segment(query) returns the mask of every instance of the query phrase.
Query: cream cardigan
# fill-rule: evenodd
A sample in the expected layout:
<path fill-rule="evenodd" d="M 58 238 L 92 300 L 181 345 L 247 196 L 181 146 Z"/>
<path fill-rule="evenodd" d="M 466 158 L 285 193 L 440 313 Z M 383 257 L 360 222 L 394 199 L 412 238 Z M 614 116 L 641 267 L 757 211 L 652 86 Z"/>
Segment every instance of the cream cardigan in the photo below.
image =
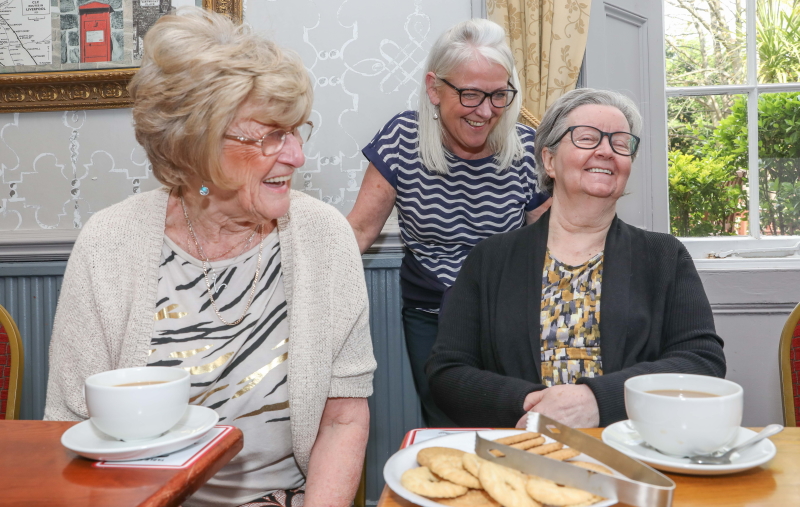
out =
<path fill-rule="evenodd" d="M 134 196 L 97 213 L 88 221 L 78 237 L 67 266 L 56 313 L 50 350 L 50 367 L 45 414 L 45 420 L 82 420 L 88 417 L 83 394 L 83 380 L 92 374 L 112 369 L 145 366 L 153 329 L 158 277 L 169 191 L 163 188 Z M 369 397 L 372 393 L 372 377 L 376 366 L 370 337 L 368 301 L 361 260 L 352 230 L 342 215 L 330 206 L 299 192 L 292 191 L 290 211 L 278 220 L 282 265 L 290 326 L 288 382 L 293 446 L 296 459 L 303 473 L 307 474 L 310 455 L 326 400 L 330 397 Z"/>

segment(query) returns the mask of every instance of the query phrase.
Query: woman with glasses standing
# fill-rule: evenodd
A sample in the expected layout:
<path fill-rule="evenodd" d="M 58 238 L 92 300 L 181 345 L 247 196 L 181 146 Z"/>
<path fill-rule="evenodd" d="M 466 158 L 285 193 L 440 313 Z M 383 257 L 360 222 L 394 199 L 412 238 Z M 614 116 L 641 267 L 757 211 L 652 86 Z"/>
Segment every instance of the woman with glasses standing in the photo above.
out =
<path fill-rule="evenodd" d="M 520 100 L 515 100 L 519 87 L 512 54 L 506 43 L 504 29 L 491 21 L 476 19 L 460 23 L 441 35 L 430 51 L 420 90 L 419 111 L 406 111 L 392 118 L 363 151 L 369 163 L 355 206 L 348 216 L 363 254 L 376 239 L 392 210 L 396 206 L 401 236 L 406 252 L 401 268 L 404 332 L 415 384 L 422 403 L 423 415 L 428 426 L 443 427 L 454 425 L 436 406 L 431 398 L 424 367 L 438 330 L 438 314 L 445 292 L 455 281 L 464 258 L 478 242 L 494 234 L 513 230 L 533 221 L 547 208 L 541 206 L 548 198 L 539 190 L 534 173 L 534 130 L 516 122 L 520 109 Z"/>
<path fill-rule="evenodd" d="M 136 137 L 147 153 L 155 176 L 165 187 L 134 196 L 96 213 L 83 228 L 69 259 L 56 313 L 50 352 L 50 369 L 45 418 L 52 420 L 85 420 L 88 416 L 83 394 L 83 379 L 98 372 L 127 367 L 161 366 L 185 369 L 191 373 L 190 408 L 216 411 L 223 424 L 237 426 L 244 434 L 244 449 L 182 505 L 192 506 L 351 506 L 359 483 L 369 429 L 367 397 L 371 395 L 374 369 L 363 268 L 351 227 L 336 209 L 291 188 L 292 173 L 305 162 L 302 146 L 311 134 L 312 85 L 300 58 L 222 15 L 195 8 L 180 8 L 177 15 L 164 15 L 146 34 L 143 64 L 130 83 Z"/>
<path fill-rule="evenodd" d="M 494 236 L 476 246 L 466 260 L 441 315 L 439 335 L 427 367 L 435 401 L 457 424 L 478 427 L 525 427 L 526 413 L 532 410 L 574 427 L 603 427 L 626 418 L 623 391 L 624 380 L 640 374 L 674 372 L 724 377 L 726 368 L 721 339 L 716 334 L 711 309 L 690 255 L 680 241 L 670 235 L 645 231 L 625 224 L 616 215 L 616 203 L 623 194 L 640 141 L 641 117 L 632 101 L 619 93 L 579 88 L 562 96 L 549 107 L 537 131 L 536 169 L 540 184 L 553 195 L 552 208 L 530 227 Z"/>

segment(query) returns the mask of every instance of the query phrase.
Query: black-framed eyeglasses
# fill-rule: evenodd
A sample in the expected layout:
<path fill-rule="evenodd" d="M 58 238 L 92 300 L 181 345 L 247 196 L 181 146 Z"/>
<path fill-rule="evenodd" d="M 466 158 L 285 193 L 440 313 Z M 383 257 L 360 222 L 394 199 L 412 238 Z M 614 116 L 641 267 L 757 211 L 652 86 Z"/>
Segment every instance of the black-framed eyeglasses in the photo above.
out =
<path fill-rule="evenodd" d="M 598 147 L 601 143 L 604 137 L 608 137 L 610 146 L 613 152 L 623 156 L 632 156 L 637 152 L 640 141 L 640 138 L 628 132 L 614 132 L 608 133 L 591 126 L 579 125 L 570 127 L 560 136 L 556 142 L 560 142 L 563 137 L 570 133 L 570 137 L 573 144 L 577 147 L 583 149 L 593 149 Z"/>
<path fill-rule="evenodd" d="M 290 130 L 280 129 L 276 129 L 267 133 L 259 139 L 253 139 L 242 136 L 227 134 L 222 135 L 224 138 L 241 142 L 245 144 L 249 144 L 260 145 L 262 152 L 265 156 L 269 156 L 279 152 L 284 146 L 287 135 L 294 135 L 301 146 L 310 139 L 313 129 L 313 124 L 310 120 Z"/>
<path fill-rule="evenodd" d="M 488 97 L 492 106 L 499 108 L 506 108 L 512 103 L 518 91 L 514 89 L 497 90 L 493 92 L 486 92 L 476 89 L 464 89 L 458 88 L 443 78 L 438 78 L 459 93 L 460 102 L 462 106 L 473 108 L 480 106 L 485 100 Z"/>

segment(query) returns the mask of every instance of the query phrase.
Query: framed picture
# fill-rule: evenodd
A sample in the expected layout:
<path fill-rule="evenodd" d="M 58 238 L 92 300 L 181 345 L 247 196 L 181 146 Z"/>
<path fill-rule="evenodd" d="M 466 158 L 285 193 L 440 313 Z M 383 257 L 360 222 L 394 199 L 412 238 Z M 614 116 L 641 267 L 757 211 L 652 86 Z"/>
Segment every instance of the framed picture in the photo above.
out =
<path fill-rule="evenodd" d="M 0 112 L 19 112 L 119 108 L 131 107 L 132 101 L 127 91 L 127 84 L 138 68 L 142 57 L 144 34 L 159 18 L 178 6 L 195 4 L 193 0 L 12 0 L 0 2 Z M 226 15 L 239 23 L 242 19 L 242 0 L 203 0 L 203 7 Z"/>

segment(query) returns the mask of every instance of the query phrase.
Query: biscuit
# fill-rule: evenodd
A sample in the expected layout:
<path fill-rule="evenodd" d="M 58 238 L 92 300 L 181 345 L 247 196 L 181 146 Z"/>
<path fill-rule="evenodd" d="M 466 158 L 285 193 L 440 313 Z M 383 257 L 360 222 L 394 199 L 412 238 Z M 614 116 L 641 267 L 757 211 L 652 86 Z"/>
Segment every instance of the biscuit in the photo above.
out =
<path fill-rule="evenodd" d="M 481 464 L 479 471 L 479 478 L 482 485 L 488 494 L 495 500 L 505 507 L 541 507 L 540 504 L 533 500 L 527 493 L 525 489 L 526 481 L 524 474 L 488 461 Z"/>
<path fill-rule="evenodd" d="M 495 442 L 505 445 L 510 445 L 518 443 L 523 441 L 528 440 L 534 439 L 540 437 L 540 433 L 531 432 L 523 433 L 502 438 L 495 440 Z"/>
<path fill-rule="evenodd" d="M 596 463 L 580 461 L 569 461 L 568 463 L 572 464 L 585 469 L 599 473 L 604 473 L 609 475 L 613 475 L 613 472 L 608 468 L 602 465 Z"/>
<path fill-rule="evenodd" d="M 540 437 L 532 439 L 513 444 L 509 447 L 511 447 L 522 450 L 526 450 L 534 447 L 541 446 L 545 441 L 545 437 Z"/>
<path fill-rule="evenodd" d="M 479 475 L 479 470 L 480 466 L 485 460 L 474 454 L 469 453 L 465 453 L 462 457 L 462 464 L 464 469 L 477 478 Z"/>
<path fill-rule="evenodd" d="M 435 456 L 444 455 L 454 456 L 460 458 L 464 453 L 464 451 L 445 447 L 428 447 L 419 451 L 417 455 L 417 462 L 422 466 L 429 467 L 430 459 Z"/>
<path fill-rule="evenodd" d="M 545 444 L 540 446 L 528 449 L 527 451 L 532 453 L 542 455 L 554 452 L 559 450 L 563 448 L 563 444 L 558 442 L 554 442 L 549 444 Z"/>
<path fill-rule="evenodd" d="M 437 503 L 452 507 L 503 507 L 483 490 L 470 490 L 464 495 L 450 499 L 436 499 Z"/>
<path fill-rule="evenodd" d="M 593 499 L 594 494 L 578 489 L 559 485 L 552 481 L 534 476 L 530 476 L 526 484 L 526 491 L 533 499 L 549 506 L 560 507 L 570 506 L 584 503 Z"/>
<path fill-rule="evenodd" d="M 401 477 L 401 485 L 413 493 L 432 498 L 454 498 L 464 494 L 469 490 L 464 486 L 458 485 L 450 482 L 441 480 L 433 475 L 429 469 L 424 467 L 413 468 L 404 472 Z"/>
<path fill-rule="evenodd" d="M 570 448 L 567 448 L 552 452 L 544 455 L 545 457 L 557 460 L 562 461 L 573 458 L 581 454 L 578 450 Z"/>
<path fill-rule="evenodd" d="M 428 467 L 433 473 L 445 480 L 473 489 L 482 489 L 480 481 L 474 476 L 464 469 L 462 462 L 462 457 L 440 454 L 431 457 Z"/>

